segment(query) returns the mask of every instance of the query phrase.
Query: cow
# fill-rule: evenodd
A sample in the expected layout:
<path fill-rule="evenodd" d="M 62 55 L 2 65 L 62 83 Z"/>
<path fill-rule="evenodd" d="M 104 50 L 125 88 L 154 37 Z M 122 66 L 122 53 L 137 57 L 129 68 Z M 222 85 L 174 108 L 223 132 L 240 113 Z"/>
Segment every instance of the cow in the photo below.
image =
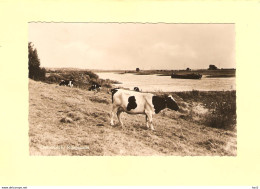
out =
<path fill-rule="evenodd" d="M 61 82 L 59 84 L 60 86 L 64 85 L 65 86 L 73 87 L 74 79 L 70 79 L 72 80 L 61 80 Z"/>
<path fill-rule="evenodd" d="M 101 87 L 102 86 L 96 83 L 95 83 L 91 85 L 91 88 L 90 86 L 88 90 L 91 91 L 97 91 L 95 92 L 100 91 Z"/>
<path fill-rule="evenodd" d="M 138 87 L 134 87 L 134 91 L 140 92 L 140 89 Z"/>
<path fill-rule="evenodd" d="M 155 130 L 154 129 L 152 122 L 152 117 L 154 114 L 158 114 L 162 109 L 168 108 L 172 110 L 178 111 L 179 108 L 175 100 L 171 95 L 167 96 L 157 96 L 153 94 L 149 93 L 144 93 L 115 88 L 117 89 L 111 89 L 112 95 L 112 104 L 111 121 L 110 123 L 113 127 L 114 123 L 114 117 L 117 113 L 117 117 L 119 121 L 119 124 L 124 128 L 122 121 L 120 116 L 122 112 L 125 112 L 129 114 L 145 114 L 146 116 L 146 124 L 147 128 L 151 127 L 151 130 Z"/>

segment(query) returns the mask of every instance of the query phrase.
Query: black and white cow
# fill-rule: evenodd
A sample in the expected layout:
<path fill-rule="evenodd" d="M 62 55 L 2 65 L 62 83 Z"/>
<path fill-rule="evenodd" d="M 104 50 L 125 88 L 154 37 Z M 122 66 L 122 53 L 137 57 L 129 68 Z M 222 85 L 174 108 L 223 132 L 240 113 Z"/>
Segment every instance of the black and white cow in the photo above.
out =
<path fill-rule="evenodd" d="M 140 92 L 140 89 L 138 87 L 134 87 L 134 91 Z"/>
<path fill-rule="evenodd" d="M 72 80 L 61 80 L 61 82 L 59 84 L 60 86 L 64 85 L 65 86 L 73 87 L 74 79 L 70 79 Z"/>
<path fill-rule="evenodd" d="M 154 114 L 158 114 L 162 109 L 168 108 L 172 110 L 178 111 L 179 107 L 174 99 L 171 95 L 163 97 L 161 96 L 157 96 L 153 94 L 149 93 L 142 93 L 134 91 L 130 91 L 116 88 L 118 89 L 113 89 L 111 90 L 112 94 L 112 101 L 113 107 L 112 105 L 111 120 L 111 125 L 114 125 L 114 117 L 117 113 L 117 115 L 120 125 L 124 126 L 123 125 L 123 124 L 120 116 L 122 112 L 125 112 L 129 114 L 145 114 L 146 116 L 146 121 L 147 127 L 148 129 L 150 125 L 151 130 L 155 130 L 154 129 L 152 122 L 152 117 Z"/>
<path fill-rule="evenodd" d="M 91 91 L 100 91 L 101 87 L 102 86 L 96 83 L 95 83 L 91 85 L 91 88 L 90 86 L 88 90 Z"/>

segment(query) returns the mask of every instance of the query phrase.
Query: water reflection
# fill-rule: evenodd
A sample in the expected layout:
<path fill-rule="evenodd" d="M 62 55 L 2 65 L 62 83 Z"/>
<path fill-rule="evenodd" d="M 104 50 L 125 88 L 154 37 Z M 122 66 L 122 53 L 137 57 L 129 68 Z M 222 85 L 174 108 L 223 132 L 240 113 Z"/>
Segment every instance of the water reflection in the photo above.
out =
<path fill-rule="evenodd" d="M 189 91 L 193 90 L 208 91 L 213 91 L 232 90 L 236 90 L 235 77 L 231 78 L 208 78 L 204 77 L 200 80 L 184 79 L 173 79 L 169 76 L 146 75 L 123 74 L 111 73 L 97 73 L 101 79 L 106 79 L 117 80 L 123 84 L 117 84 L 114 86 L 121 86 L 133 90 L 133 88 L 137 86 L 145 92 L 150 91 L 163 91 L 167 92 L 174 91 Z"/>

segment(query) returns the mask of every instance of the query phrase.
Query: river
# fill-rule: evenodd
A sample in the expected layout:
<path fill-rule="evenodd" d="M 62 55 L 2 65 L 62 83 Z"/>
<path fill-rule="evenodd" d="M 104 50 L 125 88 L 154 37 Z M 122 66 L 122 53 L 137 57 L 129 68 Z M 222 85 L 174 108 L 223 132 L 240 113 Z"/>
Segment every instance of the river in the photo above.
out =
<path fill-rule="evenodd" d="M 116 87 L 121 87 L 128 88 L 132 91 L 134 87 L 138 87 L 144 92 L 153 92 L 160 91 L 164 92 L 183 91 L 190 91 L 194 90 L 205 91 L 209 91 L 236 90 L 236 81 L 235 77 L 227 78 L 206 78 L 204 75 L 201 80 L 185 79 L 173 79 L 169 76 L 147 75 L 122 74 L 121 74 L 107 72 L 97 73 L 101 79 L 109 79 L 118 81 L 123 84 L 115 84 Z"/>

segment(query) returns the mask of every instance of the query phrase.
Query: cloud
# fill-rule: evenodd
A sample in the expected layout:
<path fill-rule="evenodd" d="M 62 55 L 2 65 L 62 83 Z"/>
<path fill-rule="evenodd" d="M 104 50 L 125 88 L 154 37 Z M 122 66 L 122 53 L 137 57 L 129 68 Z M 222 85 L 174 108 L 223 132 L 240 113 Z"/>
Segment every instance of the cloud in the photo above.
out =
<path fill-rule="evenodd" d="M 29 25 L 29 40 L 33 42 L 38 51 L 43 66 L 54 67 L 75 67 L 99 69 L 134 69 L 137 67 L 144 69 L 178 69 L 187 67 L 196 68 L 207 68 L 209 64 L 216 64 L 221 67 L 235 67 L 235 32 L 233 24 L 144 24 L 90 23 L 61 23 L 35 23 Z"/>

